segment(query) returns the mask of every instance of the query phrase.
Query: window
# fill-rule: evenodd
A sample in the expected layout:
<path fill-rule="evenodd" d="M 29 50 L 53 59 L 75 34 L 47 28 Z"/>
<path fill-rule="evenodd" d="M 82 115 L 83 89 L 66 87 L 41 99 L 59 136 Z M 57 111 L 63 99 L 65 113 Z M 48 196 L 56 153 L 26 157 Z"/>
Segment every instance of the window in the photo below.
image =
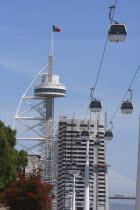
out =
<path fill-rule="evenodd" d="M 37 88 L 33 91 L 36 93 L 41 93 L 45 92 L 54 93 L 61 93 L 65 94 L 66 92 L 66 90 L 53 88 Z"/>
<path fill-rule="evenodd" d="M 72 133 L 79 134 L 79 131 L 67 131 L 67 133 Z"/>
<path fill-rule="evenodd" d="M 99 195 L 97 196 L 101 198 L 102 196 L 104 199 L 105 195 Z"/>
<path fill-rule="evenodd" d="M 103 135 L 104 135 L 104 132 L 99 132 L 96 134 Z"/>
<path fill-rule="evenodd" d="M 65 122 L 59 122 L 59 124 L 60 126 L 65 125 L 67 125 L 67 123 Z"/>
<path fill-rule="evenodd" d="M 87 127 L 87 124 L 80 124 L 80 127 Z"/>
<path fill-rule="evenodd" d="M 104 191 L 98 191 L 98 193 L 107 193 Z"/>
<path fill-rule="evenodd" d="M 105 187 L 99 187 L 99 191 L 101 189 L 105 190 Z"/>
<path fill-rule="evenodd" d="M 104 126 L 102 125 L 98 125 L 98 128 L 104 128 Z"/>
<path fill-rule="evenodd" d="M 100 160 L 104 160 L 106 158 L 102 157 L 99 157 Z"/>
<path fill-rule="evenodd" d="M 67 124 L 67 126 L 76 127 L 76 124 Z"/>
<path fill-rule="evenodd" d="M 104 136 L 99 136 L 98 138 L 100 139 L 104 139 Z"/>
<path fill-rule="evenodd" d="M 102 151 L 104 152 L 104 149 L 99 149 L 99 152 Z"/>

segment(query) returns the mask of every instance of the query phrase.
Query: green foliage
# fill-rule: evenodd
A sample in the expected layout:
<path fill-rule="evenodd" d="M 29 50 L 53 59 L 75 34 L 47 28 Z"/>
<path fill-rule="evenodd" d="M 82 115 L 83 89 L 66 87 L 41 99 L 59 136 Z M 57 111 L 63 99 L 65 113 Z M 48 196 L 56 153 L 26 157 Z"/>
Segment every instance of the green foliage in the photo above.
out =
<path fill-rule="evenodd" d="M 19 151 L 17 159 L 17 168 L 18 172 L 26 174 L 25 173 L 25 167 L 26 167 L 28 163 L 27 152 L 23 150 Z"/>
<path fill-rule="evenodd" d="M 15 134 L 16 136 L 16 131 L 11 129 L 10 127 L 5 126 L 3 122 L 0 121 L 0 191 L 2 191 L 10 185 L 13 181 L 14 180 L 18 179 L 17 178 L 18 169 L 27 164 L 27 155 L 24 151 L 18 152 L 14 147 L 16 144 L 16 139 Z M 23 163 L 21 160 L 23 156 L 24 158 L 24 159 Z M 20 161 L 17 160 L 20 159 Z M 26 158 L 25 157 L 26 155 Z M 26 162 L 25 160 L 26 159 Z"/>
<path fill-rule="evenodd" d="M 1 194 L 0 199 L 1 197 L 1 203 L 5 205 L 10 207 L 10 210 L 16 210 L 14 209 L 25 210 L 51 210 L 52 208 L 52 200 L 54 197 L 52 194 L 52 190 L 53 186 L 49 184 L 45 183 L 41 180 L 40 170 L 38 170 L 38 171 L 25 177 L 23 174 L 19 174 L 19 179 L 14 182 L 5 192 Z"/>

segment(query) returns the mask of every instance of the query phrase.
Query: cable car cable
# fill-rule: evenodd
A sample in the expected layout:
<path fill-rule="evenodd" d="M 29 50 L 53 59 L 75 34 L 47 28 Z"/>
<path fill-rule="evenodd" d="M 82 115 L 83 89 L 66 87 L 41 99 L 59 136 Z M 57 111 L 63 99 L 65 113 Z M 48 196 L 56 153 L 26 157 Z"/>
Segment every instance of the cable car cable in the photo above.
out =
<path fill-rule="evenodd" d="M 96 88 L 99 77 L 99 76 L 101 69 L 104 57 L 107 45 L 108 37 L 108 33 L 107 36 L 103 50 L 103 51 L 100 63 L 99 68 L 97 72 L 97 76 L 95 82 L 94 88 L 94 92 L 95 92 L 95 88 Z M 112 16 L 111 18 L 113 19 L 115 12 L 115 11 L 117 4 L 118 0 L 116 0 L 114 6 Z M 112 19 L 110 22 L 111 25 L 112 21 Z"/>
<path fill-rule="evenodd" d="M 118 24 L 118 22 L 113 20 L 113 16 L 111 17 L 112 8 L 113 9 L 115 9 L 115 5 L 113 5 L 107 8 L 110 8 L 109 17 L 110 21 L 111 19 L 111 24 L 113 22 L 117 24 Z"/>
<path fill-rule="evenodd" d="M 83 121 L 80 122 L 83 123 L 84 123 L 87 117 L 90 106 L 89 105 L 85 116 L 85 117 Z M 83 128 L 82 123 L 80 126 L 82 130 L 85 130 L 85 128 Z"/>
<path fill-rule="evenodd" d="M 135 73 L 129 86 L 122 100 L 121 101 L 121 102 L 116 110 L 110 120 L 108 124 L 107 125 L 111 122 L 112 122 L 112 121 L 117 113 L 119 109 L 121 106 L 121 105 L 127 94 L 131 89 L 131 87 L 135 79 L 140 68 L 140 64 L 139 64 L 137 69 Z"/>

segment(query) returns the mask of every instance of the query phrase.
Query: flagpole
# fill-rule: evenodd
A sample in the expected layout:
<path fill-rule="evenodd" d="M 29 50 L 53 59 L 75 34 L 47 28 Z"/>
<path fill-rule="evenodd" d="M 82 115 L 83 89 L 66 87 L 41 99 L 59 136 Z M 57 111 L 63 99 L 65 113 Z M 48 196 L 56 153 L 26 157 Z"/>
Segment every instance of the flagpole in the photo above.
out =
<path fill-rule="evenodd" d="M 52 32 L 52 55 L 53 57 L 54 45 L 54 41 L 53 30 Z"/>

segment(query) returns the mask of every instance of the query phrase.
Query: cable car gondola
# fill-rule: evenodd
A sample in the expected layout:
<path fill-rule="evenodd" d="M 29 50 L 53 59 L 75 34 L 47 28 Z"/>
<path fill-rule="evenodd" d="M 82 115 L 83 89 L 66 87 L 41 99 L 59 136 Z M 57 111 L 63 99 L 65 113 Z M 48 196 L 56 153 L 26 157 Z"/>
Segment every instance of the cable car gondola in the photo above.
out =
<path fill-rule="evenodd" d="M 100 148 L 101 144 L 100 141 L 95 141 L 93 145 L 94 148 Z"/>
<path fill-rule="evenodd" d="M 102 106 L 101 101 L 95 99 L 91 101 L 90 106 L 90 111 L 93 112 L 100 112 L 102 108 Z"/>
<path fill-rule="evenodd" d="M 124 101 L 121 106 L 121 112 L 124 114 L 131 114 L 133 110 L 133 105 L 131 101 Z"/>
<path fill-rule="evenodd" d="M 102 108 L 102 106 L 101 101 L 94 98 L 93 96 L 95 89 L 96 88 L 91 88 L 90 98 L 91 96 L 90 110 L 92 112 L 100 112 Z"/>
<path fill-rule="evenodd" d="M 131 96 L 127 101 L 123 101 L 121 107 L 121 112 L 124 114 L 131 114 L 133 110 L 133 104 L 131 100 L 132 98 L 132 90 L 130 89 L 127 90 L 130 92 Z"/>
<path fill-rule="evenodd" d="M 104 139 L 107 140 L 112 140 L 113 138 L 113 134 L 111 130 L 106 130 L 108 131 L 105 131 Z"/>
<path fill-rule="evenodd" d="M 112 19 L 113 15 L 112 13 L 111 15 L 112 9 L 115 9 L 115 6 L 113 5 L 108 8 L 110 8 L 109 19 L 112 21 L 110 22 L 115 22 L 110 25 L 108 33 L 110 41 L 113 42 L 121 42 L 125 41 L 125 40 L 127 33 L 126 26 L 123 24 L 121 24 L 116 21 L 115 21 Z"/>
<path fill-rule="evenodd" d="M 81 139 L 84 140 L 88 140 L 89 138 L 89 132 L 85 130 L 83 131 L 81 131 Z"/>
<path fill-rule="evenodd" d="M 104 140 L 112 140 L 113 139 L 113 135 L 112 131 L 113 127 L 113 123 L 114 122 L 110 121 L 111 127 L 111 129 L 106 130 L 104 136 Z"/>
<path fill-rule="evenodd" d="M 110 25 L 108 33 L 110 41 L 113 42 L 121 42 L 125 41 L 126 36 L 127 34 L 126 30 L 126 26 L 123 24 L 122 24 L 114 23 L 116 24 L 112 24 Z"/>

